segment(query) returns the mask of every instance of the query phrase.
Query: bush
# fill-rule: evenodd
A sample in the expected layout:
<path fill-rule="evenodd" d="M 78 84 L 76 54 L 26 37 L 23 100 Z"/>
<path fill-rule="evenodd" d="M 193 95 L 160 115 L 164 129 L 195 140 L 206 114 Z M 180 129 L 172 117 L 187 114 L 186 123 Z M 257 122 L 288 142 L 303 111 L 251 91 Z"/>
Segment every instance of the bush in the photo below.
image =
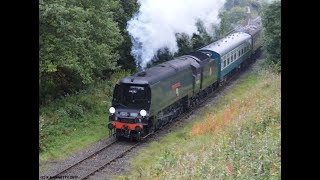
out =
<path fill-rule="evenodd" d="M 281 59 L 280 61 L 276 60 L 270 60 L 268 59 L 264 61 L 263 60 L 262 67 L 267 70 L 271 70 L 272 72 L 279 73 L 281 72 Z"/>
<path fill-rule="evenodd" d="M 40 104 L 47 103 L 54 99 L 67 94 L 72 94 L 105 77 L 105 72 L 113 71 L 119 68 L 116 61 L 120 59 L 117 49 L 121 46 L 123 39 L 117 23 L 115 22 L 113 13 L 120 7 L 118 1 L 108 0 L 83 1 L 71 0 L 61 0 L 57 1 L 47 0 L 40 0 L 39 5 L 39 58 L 40 62 L 39 66 L 40 90 Z"/>
<path fill-rule="evenodd" d="M 268 4 L 264 5 L 263 10 L 262 16 L 263 32 L 263 47 L 267 52 L 267 58 L 277 64 L 279 61 L 281 66 L 281 2 L 279 1 L 274 1 L 270 4 Z"/>
<path fill-rule="evenodd" d="M 40 107 L 39 124 L 39 148 L 41 156 L 39 157 L 51 158 L 57 158 L 51 153 L 58 154 L 57 157 L 65 155 L 74 150 L 69 148 L 70 144 L 78 144 L 76 148 L 80 148 L 86 144 L 97 140 L 96 138 L 101 137 L 104 128 L 107 120 L 107 109 L 110 105 L 114 86 L 118 80 L 130 74 L 129 71 L 122 70 L 114 72 L 109 81 L 101 81 L 90 86 L 85 90 L 69 96 L 55 100 L 49 104 Z M 85 139 L 86 143 L 79 145 L 78 143 L 79 139 Z M 98 129 L 100 132 L 94 132 Z M 82 133 L 84 132 L 92 132 L 90 133 Z M 64 148 L 64 152 L 60 151 Z M 68 144 L 66 142 L 68 138 Z"/>

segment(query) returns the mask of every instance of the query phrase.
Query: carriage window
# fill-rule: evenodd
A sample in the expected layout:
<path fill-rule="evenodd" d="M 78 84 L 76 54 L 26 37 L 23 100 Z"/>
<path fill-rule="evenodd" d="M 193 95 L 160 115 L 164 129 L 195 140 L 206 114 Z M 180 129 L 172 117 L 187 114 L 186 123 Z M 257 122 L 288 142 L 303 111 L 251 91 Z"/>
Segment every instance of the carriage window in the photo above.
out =
<path fill-rule="evenodd" d="M 234 55 L 234 59 L 236 59 L 236 52 Z"/>
<path fill-rule="evenodd" d="M 226 67 L 226 60 L 224 60 L 223 68 L 224 67 Z"/>

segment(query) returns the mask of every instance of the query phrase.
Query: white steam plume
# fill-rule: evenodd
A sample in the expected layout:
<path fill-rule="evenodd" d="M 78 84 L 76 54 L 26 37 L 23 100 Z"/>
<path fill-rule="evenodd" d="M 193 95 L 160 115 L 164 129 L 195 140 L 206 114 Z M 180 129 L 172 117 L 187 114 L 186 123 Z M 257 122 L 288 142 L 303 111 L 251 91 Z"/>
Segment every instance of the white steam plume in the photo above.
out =
<path fill-rule="evenodd" d="M 150 62 L 157 52 L 159 50 L 166 48 L 172 53 L 178 52 L 178 48 L 176 40 L 176 33 L 185 33 L 190 37 L 194 34 L 199 34 L 196 25 L 197 20 L 202 20 L 206 29 L 209 34 L 213 33 L 212 26 L 220 23 L 220 19 L 218 17 L 219 10 L 223 7 L 225 0 L 138 0 L 140 8 L 138 12 L 128 23 L 127 30 L 131 36 L 133 45 L 132 48 L 131 53 L 134 57 L 137 65 L 139 65 L 144 69 L 149 61 Z"/>

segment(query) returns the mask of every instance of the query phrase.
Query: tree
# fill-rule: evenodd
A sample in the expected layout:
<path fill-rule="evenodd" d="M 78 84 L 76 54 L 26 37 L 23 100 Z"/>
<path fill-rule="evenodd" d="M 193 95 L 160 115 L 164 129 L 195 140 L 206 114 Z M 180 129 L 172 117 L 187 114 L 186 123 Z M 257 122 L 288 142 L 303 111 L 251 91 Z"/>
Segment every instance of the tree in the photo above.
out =
<path fill-rule="evenodd" d="M 216 25 L 212 26 L 213 30 L 213 34 L 209 35 L 204 26 L 204 25 L 203 21 L 199 20 L 198 20 L 196 24 L 199 34 L 193 34 L 192 41 L 192 46 L 193 50 L 196 50 L 202 47 L 211 43 L 217 38 L 216 35 L 217 27 Z"/>
<path fill-rule="evenodd" d="M 258 11 L 260 9 L 261 5 L 261 0 L 227 0 L 224 5 L 224 9 L 228 11 L 229 10 L 236 6 L 241 7 L 249 6 L 252 9 L 250 10 L 254 10 Z"/>
<path fill-rule="evenodd" d="M 175 54 L 170 53 L 169 49 L 167 48 L 162 49 L 158 51 L 156 56 L 155 57 L 147 67 L 149 68 L 150 67 L 167 61 L 171 60 L 176 57 L 185 55 L 194 51 L 195 51 L 200 48 L 211 43 L 215 37 L 210 36 L 206 30 L 204 26 L 204 23 L 200 20 L 196 21 L 196 26 L 199 33 L 197 34 L 193 34 L 190 38 L 187 34 L 183 33 L 176 33 L 175 37 L 176 36 L 178 48 L 178 52 L 174 53 Z M 216 28 L 214 25 L 214 34 L 216 31 L 217 26 Z"/>
<path fill-rule="evenodd" d="M 124 40 L 118 48 L 119 54 L 120 54 L 120 58 L 118 61 L 118 63 L 122 68 L 127 69 L 136 70 L 136 65 L 133 56 L 131 55 L 131 51 L 132 43 L 129 34 L 126 29 L 127 27 L 127 23 L 137 11 L 138 9 L 138 5 L 136 0 L 120 0 L 120 5 L 116 12 L 116 16 L 115 19 L 117 23 L 118 21 L 119 28 Z"/>
<path fill-rule="evenodd" d="M 277 63 L 281 63 L 281 2 L 279 1 L 274 1 L 270 4 L 267 4 L 263 9 L 262 23 L 263 25 L 263 38 L 264 42 L 263 47 L 267 52 L 268 57 L 274 62 Z"/>
<path fill-rule="evenodd" d="M 115 50 L 123 41 L 119 28 L 113 18 L 113 13 L 119 5 L 116 0 L 96 0 L 92 1 L 86 0 L 40 0 L 39 5 L 39 54 L 40 64 L 39 68 L 40 86 L 40 101 L 43 102 L 49 98 L 54 98 L 64 94 L 71 93 L 95 81 L 104 77 L 107 71 L 118 69 L 117 62 L 119 58 L 119 53 Z"/>
<path fill-rule="evenodd" d="M 259 15 L 261 10 L 261 0 L 260 1 L 256 0 L 227 0 L 224 6 L 224 10 L 219 14 L 220 19 L 221 17 L 220 30 L 219 34 L 221 38 L 223 36 L 234 29 L 237 25 L 246 23 L 248 18 L 253 18 Z M 250 9 L 250 13 L 248 15 L 248 8 Z"/>
<path fill-rule="evenodd" d="M 244 7 L 234 6 L 236 7 L 232 7 L 230 10 L 224 11 L 218 15 L 221 17 L 220 30 L 219 34 L 221 38 L 223 36 L 226 34 L 231 31 L 238 25 L 244 22 L 246 18 L 249 15 L 245 12 L 247 12 L 247 9 Z"/>

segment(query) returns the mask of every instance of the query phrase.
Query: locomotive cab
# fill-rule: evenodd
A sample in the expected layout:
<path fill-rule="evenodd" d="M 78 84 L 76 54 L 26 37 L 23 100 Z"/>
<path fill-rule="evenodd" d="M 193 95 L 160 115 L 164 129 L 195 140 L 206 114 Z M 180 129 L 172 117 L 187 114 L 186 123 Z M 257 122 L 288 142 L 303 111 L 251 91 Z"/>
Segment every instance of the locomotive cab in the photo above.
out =
<path fill-rule="evenodd" d="M 117 138 L 122 137 L 127 137 L 125 138 L 134 137 L 139 140 L 142 134 L 144 134 L 147 123 L 151 101 L 151 93 L 150 88 L 148 84 L 136 84 L 124 83 L 120 83 L 115 86 L 112 102 L 112 105 L 109 110 L 109 121 L 108 128 L 116 134 Z"/>

